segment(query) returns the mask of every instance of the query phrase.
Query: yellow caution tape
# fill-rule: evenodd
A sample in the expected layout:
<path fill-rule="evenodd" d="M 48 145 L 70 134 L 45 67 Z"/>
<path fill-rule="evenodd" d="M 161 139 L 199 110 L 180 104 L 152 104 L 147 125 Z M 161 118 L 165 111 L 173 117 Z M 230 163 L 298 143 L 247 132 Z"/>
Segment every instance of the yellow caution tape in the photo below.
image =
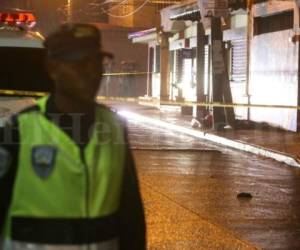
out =
<path fill-rule="evenodd" d="M 211 102 L 207 103 L 203 102 L 179 101 L 163 101 L 156 99 L 146 99 L 132 98 L 116 97 L 112 97 L 98 96 L 97 98 L 98 100 L 107 101 L 119 101 L 128 102 L 143 103 L 147 103 L 159 105 L 163 105 L 184 106 L 193 106 L 212 107 L 216 107 L 233 108 L 238 107 L 253 108 L 271 108 L 290 109 L 296 109 L 300 110 L 300 106 L 282 105 L 276 105 L 256 104 L 252 104 L 230 103 Z"/>
<path fill-rule="evenodd" d="M 122 97 L 115 97 L 97 96 L 97 101 L 114 101 L 134 103 L 141 103 L 139 104 L 145 103 L 159 105 L 185 106 L 213 107 L 236 108 L 236 107 L 255 108 L 266 108 L 289 109 L 295 109 L 300 110 L 300 106 L 282 105 L 277 105 L 255 104 L 228 103 L 212 102 L 207 103 L 203 102 L 179 101 L 163 101 L 156 99 L 148 99 L 138 98 L 128 97 L 130 98 Z M 0 94 L 6 95 L 17 96 L 15 95 L 21 96 L 42 97 L 48 94 L 47 92 L 28 91 L 16 90 L 0 90 Z"/>
<path fill-rule="evenodd" d="M 13 95 L 26 96 L 35 97 L 33 96 L 40 97 L 44 96 L 48 93 L 46 92 L 29 91 L 15 90 L 6 90 L 0 89 L 0 94 L 9 95 Z"/>
<path fill-rule="evenodd" d="M 152 74 L 152 72 L 120 72 L 116 73 L 103 73 L 103 76 L 128 76 L 139 75 L 143 75 Z"/>
<path fill-rule="evenodd" d="M 113 101 L 119 101 L 124 102 L 122 101 L 129 102 L 137 102 L 135 103 L 139 102 L 139 99 L 137 98 L 132 98 L 116 97 L 111 97 L 101 96 L 97 96 L 96 100 L 97 99 L 99 101 L 108 101 L 106 100 Z"/>

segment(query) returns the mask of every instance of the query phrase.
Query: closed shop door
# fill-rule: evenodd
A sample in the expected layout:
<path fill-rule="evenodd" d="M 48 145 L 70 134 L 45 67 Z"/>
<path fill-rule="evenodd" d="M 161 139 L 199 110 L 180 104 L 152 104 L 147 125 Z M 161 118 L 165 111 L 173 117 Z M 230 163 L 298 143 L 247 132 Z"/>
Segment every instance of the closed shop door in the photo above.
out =
<path fill-rule="evenodd" d="M 241 40 L 235 40 L 231 41 L 232 48 L 231 53 L 231 57 L 230 82 L 233 100 L 234 103 L 241 103 L 248 104 L 247 89 L 247 42 L 245 38 Z M 235 114 L 237 119 L 247 119 L 248 109 L 243 107 L 241 108 L 235 108 Z"/>

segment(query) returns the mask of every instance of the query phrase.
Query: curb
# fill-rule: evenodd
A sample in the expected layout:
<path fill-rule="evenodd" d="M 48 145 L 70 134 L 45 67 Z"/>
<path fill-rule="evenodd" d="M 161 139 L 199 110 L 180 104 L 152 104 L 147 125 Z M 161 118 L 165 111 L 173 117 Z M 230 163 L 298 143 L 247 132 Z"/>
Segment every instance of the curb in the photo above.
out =
<path fill-rule="evenodd" d="M 203 139 L 235 149 L 242 151 L 248 152 L 256 155 L 261 156 L 268 158 L 273 159 L 279 162 L 284 163 L 290 166 L 300 168 L 300 164 L 291 156 L 278 152 L 271 150 L 255 145 L 248 144 L 246 143 L 233 140 L 223 137 L 193 129 L 188 128 L 170 123 L 159 119 L 150 118 L 146 116 L 140 115 L 136 113 L 127 111 L 118 111 L 118 114 L 124 117 L 129 120 L 143 121 L 144 122 L 156 126 L 169 129 L 173 131 L 183 133 L 194 137 Z"/>

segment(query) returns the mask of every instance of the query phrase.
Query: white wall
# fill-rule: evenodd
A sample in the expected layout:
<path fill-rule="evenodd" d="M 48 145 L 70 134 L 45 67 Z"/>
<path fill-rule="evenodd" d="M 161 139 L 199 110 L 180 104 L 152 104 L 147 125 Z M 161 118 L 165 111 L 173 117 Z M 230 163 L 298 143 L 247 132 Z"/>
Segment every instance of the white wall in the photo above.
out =
<path fill-rule="evenodd" d="M 259 35 L 254 37 L 251 44 L 250 82 L 250 104 L 287 105 L 297 106 L 298 98 L 298 48 L 299 44 L 290 42 L 289 38 L 292 34 L 292 30 L 286 30 Z M 297 110 L 284 109 L 250 108 L 250 119 L 256 121 L 261 122 L 263 121 L 295 132 L 297 128 Z"/>

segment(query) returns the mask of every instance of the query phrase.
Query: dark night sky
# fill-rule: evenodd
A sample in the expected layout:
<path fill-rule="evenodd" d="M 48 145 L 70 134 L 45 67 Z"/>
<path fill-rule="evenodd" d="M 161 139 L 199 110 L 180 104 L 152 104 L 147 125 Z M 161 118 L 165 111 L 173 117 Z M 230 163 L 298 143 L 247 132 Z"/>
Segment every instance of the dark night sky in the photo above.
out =
<path fill-rule="evenodd" d="M 39 29 L 43 34 L 47 34 L 57 27 L 60 23 L 65 22 L 68 20 L 72 20 L 74 22 L 107 22 L 107 16 L 100 11 L 99 4 L 104 0 L 70 0 L 72 5 L 68 9 L 68 0 L 0 0 L 0 7 L 27 9 L 33 10 L 36 15 L 38 19 L 37 29 Z M 68 16 L 69 12 L 72 15 Z"/>

